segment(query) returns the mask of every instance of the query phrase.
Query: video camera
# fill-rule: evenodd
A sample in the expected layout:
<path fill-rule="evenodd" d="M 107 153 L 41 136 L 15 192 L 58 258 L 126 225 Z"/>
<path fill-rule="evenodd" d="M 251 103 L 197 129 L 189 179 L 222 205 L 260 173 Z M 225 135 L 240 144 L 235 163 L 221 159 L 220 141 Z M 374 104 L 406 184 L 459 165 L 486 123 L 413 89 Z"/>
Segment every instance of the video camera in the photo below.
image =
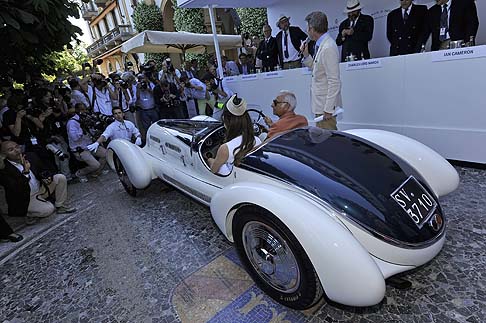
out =
<path fill-rule="evenodd" d="M 109 124 L 110 124 L 114 121 L 114 117 L 101 114 L 96 115 L 84 113 L 79 115 L 80 117 L 79 122 L 81 127 L 85 133 L 90 136 L 93 140 L 97 140 Z"/>

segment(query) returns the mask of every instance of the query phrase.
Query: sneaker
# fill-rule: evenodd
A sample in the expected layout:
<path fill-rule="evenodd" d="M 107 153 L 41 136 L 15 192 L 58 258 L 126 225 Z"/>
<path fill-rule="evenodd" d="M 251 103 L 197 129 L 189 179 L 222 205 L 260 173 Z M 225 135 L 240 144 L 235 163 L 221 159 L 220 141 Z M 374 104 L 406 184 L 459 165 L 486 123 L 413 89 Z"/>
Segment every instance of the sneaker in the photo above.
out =
<path fill-rule="evenodd" d="M 0 235 L 0 240 L 4 240 L 12 242 L 18 242 L 22 240 L 23 240 L 23 236 L 19 234 L 13 233 L 12 233 L 8 235 Z"/>
<path fill-rule="evenodd" d="M 60 206 L 61 207 L 57 207 L 57 214 L 60 214 L 73 213 L 77 211 L 77 209 L 72 207 Z"/>

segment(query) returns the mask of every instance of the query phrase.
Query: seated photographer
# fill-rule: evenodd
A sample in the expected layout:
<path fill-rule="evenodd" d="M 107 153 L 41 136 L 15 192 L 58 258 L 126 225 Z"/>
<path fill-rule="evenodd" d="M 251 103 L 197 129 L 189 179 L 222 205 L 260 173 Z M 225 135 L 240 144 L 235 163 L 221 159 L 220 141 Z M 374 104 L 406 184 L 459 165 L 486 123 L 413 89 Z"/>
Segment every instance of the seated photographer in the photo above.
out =
<path fill-rule="evenodd" d="M 241 161 L 253 148 L 261 143 L 260 139 L 254 135 L 254 130 L 252 121 L 247 111 L 247 104 L 245 100 L 237 97 L 237 95 L 233 95 L 225 104 L 223 111 L 223 121 L 226 131 L 225 143 L 220 146 L 214 159 L 210 158 L 207 160 L 212 172 L 222 175 L 230 175 L 233 164 L 238 166 Z"/>
<path fill-rule="evenodd" d="M 91 105 L 95 113 L 99 113 L 107 116 L 111 116 L 113 106 L 112 101 L 117 101 L 117 93 L 109 85 L 110 80 L 105 79 L 102 74 L 94 73 L 96 74 L 92 74 L 91 79 L 93 83 L 93 91 L 92 96 L 90 99 Z"/>
<path fill-rule="evenodd" d="M 139 112 L 140 121 L 145 132 L 147 131 L 151 124 L 156 122 L 159 120 L 159 116 L 158 112 L 156 108 L 153 94 L 153 90 L 156 85 L 148 80 L 144 74 L 138 74 L 137 76 L 138 82 L 136 88 L 136 105 Z"/>
<path fill-rule="evenodd" d="M 308 121 L 304 116 L 295 114 L 294 110 L 295 110 L 297 104 L 297 100 L 295 94 L 289 91 L 282 90 L 276 98 L 274 99 L 272 104 L 273 114 L 279 117 L 279 121 L 273 122 L 269 117 L 265 117 L 265 123 L 270 127 L 267 135 L 267 139 L 271 138 L 279 133 L 287 131 L 293 129 L 308 126 Z"/>
<path fill-rule="evenodd" d="M 100 147 L 93 153 L 89 151 L 87 147 L 92 142 L 92 138 L 89 135 L 89 127 L 84 120 L 86 112 L 86 107 L 81 103 L 77 103 L 75 107 L 68 110 L 69 119 L 67 123 L 67 130 L 69 146 L 75 157 L 78 161 L 82 161 L 86 163 L 86 167 L 78 170 L 75 175 L 79 178 L 80 182 L 88 182 L 87 175 L 98 176 L 102 171 L 106 163 L 106 159 L 105 158 L 106 152 L 105 148 Z M 95 157 L 95 156 L 99 158 L 99 162 Z"/>
<path fill-rule="evenodd" d="M 161 80 L 158 85 L 154 89 L 154 99 L 156 108 L 159 110 L 161 120 L 162 119 L 181 119 L 185 117 L 182 110 L 181 103 L 178 91 L 176 85 L 163 80 Z"/>
<path fill-rule="evenodd" d="M 16 143 L 12 141 L 6 141 L 1 143 L 1 147 L 0 151 L 3 162 L 3 169 L 0 169 L 0 183 L 5 189 L 9 216 L 26 216 L 30 218 L 42 218 L 50 215 L 57 210 L 57 213 L 71 213 L 77 210 L 68 206 L 67 202 L 67 182 L 65 176 L 61 174 L 56 174 L 46 169 L 40 160 L 33 158 L 28 159 L 21 151 L 21 147 Z M 55 203 L 53 204 L 48 200 L 55 197 Z"/>
<path fill-rule="evenodd" d="M 113 108 L 113 114 L 115 121 L 108 126 L 103 133 L 94 143 L 87 146 L 87 149 L 91 151 L 91 152 L 95 152 L 99 149 L 100 145 L 108 140 L 121 139 L 132 141 L 132 138 L 135 138 L 135 144 L 141 147 L 142 141 L 140 132 L 132 122 L 124 119 L 124 115 L 123 111 L 119 108 Z"/>

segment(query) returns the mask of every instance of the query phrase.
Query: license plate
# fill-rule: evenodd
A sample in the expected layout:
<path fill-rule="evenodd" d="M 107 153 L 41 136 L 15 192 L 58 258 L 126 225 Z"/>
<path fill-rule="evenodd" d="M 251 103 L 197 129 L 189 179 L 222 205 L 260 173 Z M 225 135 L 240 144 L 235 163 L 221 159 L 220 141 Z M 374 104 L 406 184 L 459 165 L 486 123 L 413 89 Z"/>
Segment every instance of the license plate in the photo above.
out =
<path fill-rule="evenodd" d="M 436 201 L 431 196 L 413 176 L 410 176 L 402 185 L 391 194 L 391 196 L 419 228 L 422 228 L 423 224 L 426 222 L 436 209 L 437 205 Z"/>

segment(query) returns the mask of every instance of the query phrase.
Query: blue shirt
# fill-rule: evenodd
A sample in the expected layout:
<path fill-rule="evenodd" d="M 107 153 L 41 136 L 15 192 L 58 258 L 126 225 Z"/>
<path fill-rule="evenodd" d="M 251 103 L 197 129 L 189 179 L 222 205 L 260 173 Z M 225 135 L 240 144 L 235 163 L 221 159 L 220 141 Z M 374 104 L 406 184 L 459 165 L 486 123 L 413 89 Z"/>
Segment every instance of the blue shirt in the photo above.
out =
<path fill-rule="evenodd" d="M 318 48 L 319 48 L 327 34 L 327 32 L 325 33 L 316 41 L 315 48 L 316 49 L 314 55 L 317 55 Z"/>

